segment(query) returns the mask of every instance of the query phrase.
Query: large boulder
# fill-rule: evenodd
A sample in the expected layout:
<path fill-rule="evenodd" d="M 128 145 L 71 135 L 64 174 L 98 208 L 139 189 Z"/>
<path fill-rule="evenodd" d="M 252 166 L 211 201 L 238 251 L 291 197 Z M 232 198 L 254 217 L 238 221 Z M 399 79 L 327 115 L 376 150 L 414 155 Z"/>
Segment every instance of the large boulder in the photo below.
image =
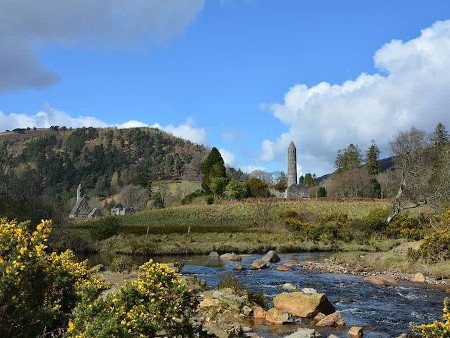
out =
<path fill-rule="evenodd" d="M 313 329 L 303 328 L 299 328 L 297 331 L 289 335 L 284 337 L 285 338 L 314 338 L 321 337 L 320 333 L 317 332 Z"/>
<path fill-rule="evenodd" d="M 397 285 L 397 281 L 394 279 L 388 276 L 384 275 L 378 275 L 374 276 L 369 276 L 364 278 L 363 280 L 368 283 L 381 286 L 390 286 Z"/>
<path fill-rule="evenodd" d="M 282 311 L 275 308 L 272 308 L 267 311 L 266 316 L 265 318 L 267 322 L 277 324 L 281 324 L 292 323 L 293 321 L 292 315 L 288 313 Z"/>
<path fill-rule="evenodd" d="M 333 327 L 336 326 L 345 326 L 345 323 L 339 311 L 337 311 L 333 313 L 326 316 L 322 319 L 318 321 L 316 325 L 319 326 Z"/>
<path fill-rule="evenodd" d="M 276 252 L 273 250 L 271 250 L 267 252 L 261 259 L 264 261 L 272 263 L 276 263 L 280 261 L 280 259 Z"/>
<path fill-rule="evenodd" d="M 273 302 L 274 308 L 287 312 L 295 316 L 303 318 L 312 318 L 320 312 L 326 315 L 328 315 L 335 312 L 335 308 L 323 293 L 310 294 L 306 294 L 302 292 L 290 292 L 288 293 L 284 292 L 274 297 Z"/>
<path fill-rule="evenodd" d="M 220 254 L 220 259 L 224 260 L 233 261 L 240 261 L 243 259 L 240 256 L 234 253 L 226 253 L 221 255 Z"/>
<path fill-rule="evenodd" d="M 267 268 L 269 267 L 268 262 L 261 259 L 256 259 L 252 264 L 252 266 L 253 268 L 258 270 Z"/>

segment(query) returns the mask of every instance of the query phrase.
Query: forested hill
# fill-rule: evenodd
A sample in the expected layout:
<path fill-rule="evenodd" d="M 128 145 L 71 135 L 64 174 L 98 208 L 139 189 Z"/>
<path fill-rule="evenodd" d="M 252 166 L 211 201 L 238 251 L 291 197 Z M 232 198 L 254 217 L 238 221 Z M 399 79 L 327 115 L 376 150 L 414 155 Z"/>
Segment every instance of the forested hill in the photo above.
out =
<path fill-rule="evenodd" d="M 155 180 L 176 179 L 184 178 L 192 180 L 201 179 L 201 164 L 208 152 L 207 148 L 182 139 L 153 128 L 136 128 L 128 129 L 106 128 L 88 128 L 72 129 L 52 127 L 44 130 L 23 129 L 0 134 L 0 214 L 11 214 L 10 209 L 17 209 L 20 205 L 26 211 L 29 205 L 40 201 L 42 205 L 57 204 L 68 194 L 73 194 L 80 182 L 85 190 L 96 196 L 108 196 L 111 192 L 111 179 L 118 176 L 123 184 L 132 184 L 144 186 Z"/>

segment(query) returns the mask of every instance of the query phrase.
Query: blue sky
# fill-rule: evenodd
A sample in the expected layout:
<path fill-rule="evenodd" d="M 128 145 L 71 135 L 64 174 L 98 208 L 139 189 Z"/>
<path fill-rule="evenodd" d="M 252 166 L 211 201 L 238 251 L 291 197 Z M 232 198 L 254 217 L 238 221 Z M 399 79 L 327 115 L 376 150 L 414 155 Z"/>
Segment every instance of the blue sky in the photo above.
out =
<path fill-rule="evenodd" d="M 57 124 L 70 126 L 93 125 L 145 125 L 155 126 L 191 140 L 220 148 L 229 163 L 247 170 L 257 167 L 273 170 L 285 170 L 285 151 L 291 139 L 297 144 L 301 172 L 324 174 L 332 170 L 336 151 L 354 142 L 364 150 L 373 138 L 381 147 L 384 155 L 388 155 L 388 142 L 398 131 L 414 126 L 430 131 L 437 122 L 449 123 L 450 49 L 450 3 L 446 1 L 295 1 L 193 0 L 177 1 L 149 0 L 146 5 L 141 1 L 128 1 L 122 5 L 110 0 L 98 0 L 94 6 L 88 0 L 54 2 L 47 0 L 16 3 L 0 0 L 0 37 L 0 78 L 0 130 L 32 125 L 41 126 Z"/>

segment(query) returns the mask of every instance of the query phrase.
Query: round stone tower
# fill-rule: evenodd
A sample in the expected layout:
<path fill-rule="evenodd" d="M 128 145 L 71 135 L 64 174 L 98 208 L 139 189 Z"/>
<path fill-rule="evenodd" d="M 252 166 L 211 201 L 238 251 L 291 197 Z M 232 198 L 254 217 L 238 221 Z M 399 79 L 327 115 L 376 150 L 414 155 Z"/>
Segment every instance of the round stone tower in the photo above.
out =
<path fill-rule="evenodd" d="M 293 142 L 291 142 L 288 148 L 288 181 L 287 186 L 288 188 L 293 185 L 297 184 L 297 163 L 296 152 L 296 148 Z"/>

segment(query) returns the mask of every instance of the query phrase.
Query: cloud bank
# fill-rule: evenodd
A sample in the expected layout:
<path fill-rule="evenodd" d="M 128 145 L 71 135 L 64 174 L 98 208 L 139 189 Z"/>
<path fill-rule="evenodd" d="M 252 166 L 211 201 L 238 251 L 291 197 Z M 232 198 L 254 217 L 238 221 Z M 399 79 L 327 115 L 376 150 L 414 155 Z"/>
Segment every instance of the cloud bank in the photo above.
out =
<path fill-rule="evenodd" d="M 362 73 L 356 78 L 337 85 L 323 82 L 311 87 L 301 84 L 296 85 L 289 89 L 284 98 L 284 102 L 264 106 L 269 109 L 275 118 L 288 126 L 288 130 L 273 141 L 267 139 L 262 142 L 262 161 L 285 161 L 288 144 L 293 140 L 297 146 L 297 152 L 302 172 L 314 172 L 322 174 L 332 171 L 337 150 L 344 148 L 351 143 L 358 144 L 364 151 L 373 139 L 380 145 L 385 156 L 388 152 L 388 143 L 398 131 L 407 129 L 412 126 L 430 131 L 439 121 L 449 126 L 450 119 L 450 20 L 436 22 L 432 26 L 421 31 L 420 36 L 409 41 L 393 40 L 380 48 L 374 55 L 374 63 L 379 72 L 374 74 Z"/>
<path fill-rule="evenodd" d="M 203 8 L 204 0 L 130 0 L 126 1 L 118 0 L 34 0 L 32 1 L 0 1 L 0 94 L 8 91 L 29 88 L 40 88 L 49 86 L 58 80 L 58 74 L 44 66 L 38 56 L 38 47 L 47 44 L 79 45 L 98 48 L 118 48 L 136 45 L 147 45 L 150 41 L 158 43 L 167 43 L 171 38 L 181 35 L 189 24 Z"/>
<path fill-rule="evenodd" d="M 0 111 L 0 131 L 31 127 L 42 128 L 48 128 L 51 126 L 63 126 L 75 128 L 86 127 L 111 127 L 124 128 L 147 127 L 157 128 L 178 137 L 200 144 L 206 144 L 206 131 L 202 128 L 195 127 L 193 119 L 189 118 L 183 123 L 179 125 L 174 125 L 170 124 L 165 126 L 156 123 L 149 125 L 140 121 L 134 120 L 127 121 L 119 124 L 109 124 L 94 117 L 90 116 L 78 116 L 74 117 L 63 111 L 54 108 L 47 105 L 43 110 L 33 115 L 18 113 L 14 113 L 6 114 Z"/>

